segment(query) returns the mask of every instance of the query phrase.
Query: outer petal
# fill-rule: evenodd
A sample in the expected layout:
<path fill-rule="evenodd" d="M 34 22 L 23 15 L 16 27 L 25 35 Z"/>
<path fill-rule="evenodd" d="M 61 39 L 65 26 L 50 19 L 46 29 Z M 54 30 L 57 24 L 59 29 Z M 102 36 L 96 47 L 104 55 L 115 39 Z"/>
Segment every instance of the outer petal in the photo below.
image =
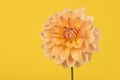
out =
<path fill-rule="evenodd" d="M 56 22 L 53 16 L 50 16 L 47 21 L 48 24 L 55 25 L 56 23 Z"/>
<path fill-rule="evenodd" d="M 89 47 L 86 51 L 86 52 L 91 53 L 95 52 L 99 50 L 99 46 L 98 48 L 97 44 L 89 44 Z"/>
<path fill-rule="evenodd" d="M 87 18 L 83 25 L 86 30 L 91 30 L 91 29 L 93 25 L 94 19 L 95 18 L 91 16 L 87 16 Z"/>
<path fill-rule="evenodd" d="M 51 38 L 60 37 L 60 34 L 55 32 L 47 32 L 43 31 L 43 34 L 45 38 Z"/>
<path fill-rule="evenodd" d="M 67 20 L 70 16 L 72 19 L 73 13 L 73 11 L 71 9 L 67 8 L 63 11 L 63 16 L 66 17 Z"/>
<path fill-rule="evenodd" d="M 52 52 L 52 48 L 48 48 L 50 49 L 44 49 L 44 53 L 47 57 L 52 58 L 54 57 L 54 54 Z"/>
<path fill-rule="evenodd" d="M 85 12 L 84 8 L 80 8 L 80 9 L 75 10 L 76 17 L 80 17 L 81 20 L 85 20 L 85 16 L 86 18 L 85 13 Z"/>
<path fill-rule="evenodd" d="M 61 54 L 61 52 L 63 49 L 63 47 L 62 46 L 58 46 L 54 52 L 55 54 L 55 63 L 60 64 L 64 61 L 64 60 L 60 58 Z"/>
<path fill-rule="evenodd" d="M 59 18 L 61 23 L 63 24 L 61 25 L 68 27 L 68 25 L 67 21 L 64 16 L 60 16 L 60 18 Z"/>
<path fill-rule="evenodd" d="M 44 47 L 46 48 L 50 48 L 54 46 L 55 44 L 51 41 L 49 40 L 51 39 L 45 39 L 44 43 L 43 44 Z"/>
<path fill-rule="evenodd" d="M 62 46 L 60 45 L 53 47 L 52 52 L 56 58 L 57 55 L 58 56 L 60 56 L 62 48 Z"/>
<path fill-rule="evenodd" d="M 71 55 L 74 60 L 79 61 L 81 56 L 81 52 L 80 49 L 72 48 L 71 51 Z"/>
<path fill-rule="evenodd" d="M 66 61 L 65 60 L 62 64 L 63 67 L 66 68 L 68 67 L 68 65 Z"/>
<path fill-rule="evenodd" d="M 59 57 L 61 56 L 56 56 L 55 58 L 55 62 L 56 64 L 60 64 L 63 63 L 64 60 Z"/>
<path fill-rule="evenodd" d="M 78 18 L 75 17 L 74 21 L 73 19 L 73 26 L 77 27 L 75 28 L 80 28 L 83 22 L 80 17 L 76 17 Z"/>
<path fill-rule="evenodd" d="M 84 54 L 83 52 L 83 57 L 86 63 L 87 62 L 91 60 L 91 58 L 92 54 L 87 52 L 85 52 Z"/>
<path fill-rule="evenodd" d="M 72 48 L 71 51 L 71 55 L 74 60 L 80 62 L 78 63 L 83 63 L 83 59 L 81 50 L 79 49 Z"/>
<path fill-rule="evenodd" d="M 71 57 L 71 56 L 70 54 L 67 60 L 67 64 L 72 67 L 72 65 L 73 67 L 76 61 Z"/>
<path fill-rule="evenodd" d="M 96 42 L 97 41 L 101 39 L 101 36 L 99 32 L 98 28 L 95 27 L 93 32 L 95 37 Z"/>
<path fill-rule="evenodd" d="M 84 39 L 81 47 L 82 52 L 86 51 L 88 49 L 89 45 L 89 43 L 85 40 Z"/>
<path fill-rule="evenodd" d="M 59 57 L 63 60 L 65 60 L 69 57 L 70 53 L 70 49 L 66 47 L 65 46 L 61 52 L 61 57 Z"/>
<path fill-rule="evenodd" d="M 78 69 L 81 65 L 79 62 L 76 62 L 75 65 Z"/>
<path fill-rule="evenodd" d="M 88 39 L 89 43 L 94 43 L 95 39 L 95 37 L 93 33 L 90 33 L 89 36 L 89 41 Z"/>

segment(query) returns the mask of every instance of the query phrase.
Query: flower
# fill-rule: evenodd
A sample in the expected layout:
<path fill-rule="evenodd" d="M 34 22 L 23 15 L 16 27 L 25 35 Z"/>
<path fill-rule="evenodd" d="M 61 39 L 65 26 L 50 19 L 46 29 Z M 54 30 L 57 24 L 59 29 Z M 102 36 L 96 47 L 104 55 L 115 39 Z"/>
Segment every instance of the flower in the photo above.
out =
<path fill-rule="evenodd" d="M 53 16 L 49 17 L 46 23 L 43 27 L 43 31 L 41 32 L 41 36 L 43 40 L 42 48 L 43 48 L 45 55 L 49 57 L 49 58 L 53 58 L 55 59 L 55 63 L 60 64 L 62 64 L 63 67 L 71 67 L 75 66 L 78 67 L 83 64 L 89 61 L 91 57 L 94 52 L 98 51 L 99 47 L 98 46 L 98 41 L 100 40 L 100 36 L 99 31 L 94 25 L 93 23 L 94 21 L 94 17 L 90 16 L 86 16 L 85 13 L 84 8 L 81 8 L 74 11 L 70 9 L 66 9 L 62 12 L 55 13 Z"/>

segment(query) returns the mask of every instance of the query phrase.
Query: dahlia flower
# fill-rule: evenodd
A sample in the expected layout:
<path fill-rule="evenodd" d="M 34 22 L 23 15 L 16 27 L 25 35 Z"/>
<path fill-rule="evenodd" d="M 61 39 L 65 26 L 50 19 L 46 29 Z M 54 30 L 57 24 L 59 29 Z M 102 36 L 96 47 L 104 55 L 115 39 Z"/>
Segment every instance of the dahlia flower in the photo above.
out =
<path fill-rule="evenodd" d="M 55 13 L 53 16 L 49 17 L 47 21 L 43 27 L 43 29 L 41 33 L 41 38 L 42 36 L 43 42 L 42 47 L 46 56 L 50 58 L 54 58 L 55 59 L 55 63 L 60 64 L 64 67 L 71 67 L 75 66 L 78 67 L 87 62 L 90 61 L 91 57 L 93 53 L 99 50 L 98 43 L 99 39 L 100 41 L 100 36 L 99 31 L 94 25 L 94 17 L 90 16 L 86 16 L 85 13 L 84 8 L 81 8 L 76 10 L 66 9 L 62 12 Z"/>

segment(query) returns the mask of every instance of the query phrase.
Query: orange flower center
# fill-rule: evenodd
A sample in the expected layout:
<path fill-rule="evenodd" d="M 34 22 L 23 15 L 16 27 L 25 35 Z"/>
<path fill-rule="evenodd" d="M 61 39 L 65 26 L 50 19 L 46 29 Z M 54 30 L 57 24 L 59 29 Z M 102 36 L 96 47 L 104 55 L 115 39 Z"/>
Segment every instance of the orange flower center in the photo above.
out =
<path fill-rule="evenodd" d="M 75 40 L 79 34 L 79 33 L 78 29 L 74 28 L 70 28 L 64 27 L 63 36 L 64 39 L 67 40 Z"/>

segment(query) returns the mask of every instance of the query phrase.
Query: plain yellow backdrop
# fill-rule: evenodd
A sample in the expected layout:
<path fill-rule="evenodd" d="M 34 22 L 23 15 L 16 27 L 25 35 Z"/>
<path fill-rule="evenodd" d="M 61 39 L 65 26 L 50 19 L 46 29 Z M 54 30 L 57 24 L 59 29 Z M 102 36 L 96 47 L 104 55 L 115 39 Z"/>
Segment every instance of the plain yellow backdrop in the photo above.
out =
<path fill-rule="evenodd" d="M 39 34 L 42 28 L 42 26 L 46 21 L 48 17 L 56 12 L 60 12 L 64 10 L 64 8 L 70 8 L 74 10 L 81 7 L 85 7 L 87 15 L 91 15 L 95 17 L 95 23 L 94 23 L 100 30 L 102 36 L 102 40 L 99 43 L 101 47 L 101 51 L 98 52 L 93 55 L 91 62 L 87 63 L 79 68 L 74 68 L 75 78 L 75 80 L 120 80 L 120 1 L 118 0 L 0 0 L 0 80 L 70 80 L 70 68 L 66 69 L 62 68 L 61 66 L 54 63 L 54 60 L 48 59 L 48 58 L 44 56 L 43 52 L 39 45 L 43 44 Z"/>

